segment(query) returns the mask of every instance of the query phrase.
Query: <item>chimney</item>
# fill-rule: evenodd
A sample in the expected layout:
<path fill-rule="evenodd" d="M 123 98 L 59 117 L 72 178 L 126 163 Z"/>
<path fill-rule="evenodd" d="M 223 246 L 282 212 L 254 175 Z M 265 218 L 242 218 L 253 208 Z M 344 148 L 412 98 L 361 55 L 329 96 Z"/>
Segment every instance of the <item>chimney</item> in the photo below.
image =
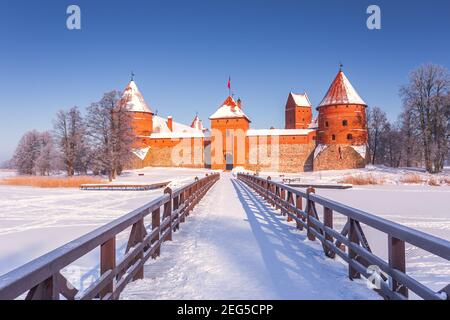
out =
<path fill-rule="evenodd" d="M 173 120 L 172 116 L 168 116 L 167 123 L 167 125 L 170 131 L 173 131 Z"/>
<path fill-rule="evenodd" d="M 239 97 L 237 101 L 237 105 L 241 110 L 242 108 L 242 102 L 240 98 Z"/>

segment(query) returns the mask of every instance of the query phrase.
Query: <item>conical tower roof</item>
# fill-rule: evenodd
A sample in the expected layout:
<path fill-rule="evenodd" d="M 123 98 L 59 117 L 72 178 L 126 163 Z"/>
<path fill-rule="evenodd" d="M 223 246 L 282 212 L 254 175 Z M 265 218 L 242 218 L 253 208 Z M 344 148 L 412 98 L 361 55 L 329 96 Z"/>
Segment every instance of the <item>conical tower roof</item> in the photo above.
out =
<path fill-rule="evenodd" d="M 121 107 L 125 107 L 128 111 L 135 112 L 153 113 L 151 109 L 140 92 L 134 80 L 131 80 L 124 90 L 122 97 L 119 103 Z"/>
<path fill-rule="evenodd" d="M 340 70 L 331 85 L 327 93 L 318 107 L 319 108 L 324 106 L 345 104 L 349 104 L 366 105 L 364 101 L 359 95 L 343 72 L 344 71 Z"/>
<path fill-rule="evenodd" d="M 198 130 L 203 131 L 204 129 L 202 122 L 198 116 L 199 115 L 196 115 L 191 125 L 191 127 Z"/>

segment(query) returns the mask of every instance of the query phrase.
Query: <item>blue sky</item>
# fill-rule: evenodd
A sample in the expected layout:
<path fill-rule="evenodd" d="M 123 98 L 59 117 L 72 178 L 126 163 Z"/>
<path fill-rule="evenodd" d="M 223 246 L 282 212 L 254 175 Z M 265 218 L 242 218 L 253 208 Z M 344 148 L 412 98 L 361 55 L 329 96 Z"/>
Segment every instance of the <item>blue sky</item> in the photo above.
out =
<path fill-rule="evenodd" d="M 190 123 L 197 111 L 206 125 L 207 119 L 227 96 L 227 78 L 231 75 L 234 94 L 242 98 L 245 111 L 252 118 L 254 128 L 283 127 L 285 102 L 289 91 L 300 92 L 307 91 L 314 105 L 319 103 L 337 72 L 339 62 L 344 63 L 344 71 L 368 105 L 382 107 L 394 120 L 402 107 L 398 92 L 400 86 L 407 82 L 409 71 L 423 63 L 431 62 L 450 67 L 450 43 L 447 38 L 450 28 L 450 2 L 445 0 L 413 1 L 371 1 L 359 0 L 331 1 L 244 0 L 162 1 L 44 0 L 40 1 L 0 0 L 0 161 L 10 158 L 21 135 L 29 129 L 47 130 L 52 128 L 52 119 L 57 110 L 77 105 L 84 110 L 91 102 L 99 100 L 104 92 L 114 89 L 124 89 L 132 69 L 136 75 L 136 81 L 147 101 L 161 116 L 172 115 L 176 121 Z M 69 31 L 66 27 L 66 7 L 71 4 L 80 5 L 82 12 L 82 31 Z M 371 4 L 380 5 L 382 13 L 382 30 L 373 31 L 366 29 L 366 8 Z"/>

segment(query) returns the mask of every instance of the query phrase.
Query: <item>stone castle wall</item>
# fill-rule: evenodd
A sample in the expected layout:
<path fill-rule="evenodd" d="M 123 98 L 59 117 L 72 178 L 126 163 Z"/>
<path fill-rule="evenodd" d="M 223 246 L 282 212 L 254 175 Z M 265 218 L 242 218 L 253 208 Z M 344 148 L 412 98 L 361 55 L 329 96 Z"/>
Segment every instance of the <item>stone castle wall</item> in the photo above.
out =
<path fill-rule="evenodd" d="M 365 158 L 356 151 L 349 145 L 329 145 L 318 153 L 313 162 L 314 171 L 325 170 L 339 170 L 359 168 L 364 168 L 367 162 Z"/>

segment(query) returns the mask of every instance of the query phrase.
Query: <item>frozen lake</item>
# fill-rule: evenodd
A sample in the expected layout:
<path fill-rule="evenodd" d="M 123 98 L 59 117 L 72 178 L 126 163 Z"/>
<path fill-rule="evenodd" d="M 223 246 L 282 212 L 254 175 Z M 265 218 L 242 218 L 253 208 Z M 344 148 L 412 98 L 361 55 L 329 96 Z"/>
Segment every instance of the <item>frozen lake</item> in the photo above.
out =
<path fill-rule="evenodd" d="M 15 186 L 0 185 L 0 275 L 5 273 L 64 244 L 141 206 L 163 193 L 162 189 L 146 191 L 83 191 L 76 189 L 49 189 Z M 199 169 L 148 168 L 127 173 L 116 182 L 145 183 L 167 181 L 172 181 L 171 186 L 177 186 L 194 180 L 195 176 L 204 176 L 207 170 Z M 12 174 L 9 172 L 3 172 L 2 177 Z M 144 176 L 137 175 L 144 172 Z"/>
<path fill-rule="evenodd" d="M 330 190 L 322 189 L 315 191 L 320 195 L 398 223 L 450 241 L 450 187 L 446 186 L 437 187 L 427 186 L 402 186 L 386 185 L 384 186 L 365 186 L 344 190 Z M 427 253 L 420 249 L 407 244 L 406 248 L 407 272 L 416 279 L 434 289 L 438 291 L 450 283 L 450 263 L 443 259 Z M 377 255 L 387 260 L 387 236 L 380 232 L 369 227 L 362 225 L 372 250 Z M 346 221 L 345 217 L 335 213 L 334 219 L 335 226 L 341 229 Z"/>
<path fill-rule="evenodd" d="M 162 194 L 162 190 L 142 191 L 81 191 L 77 189 L 42 189 L 27 187 L 0 186 L 0 274 L 3 274 L 124 214 L 143 205 L 154 198 Z M 445 239 L 450 240 L 450 186 L 436 187 L 422 186 L 386 185 L 378 186 L 357 187 L 347 190 L 317 190 L 318 194 L 345 204 Z M 439 290 L 450 282 L 450 267 L 448 262 L 430 255 L 416 248 L 407 246 L 407 272 L 414 277 L 435 290 Z M 175 187 L 193 181 L 195 176 L 203 176 L 208 170 L 199 169 L 147 168 L 128 172 L 116 182 L 142 183 L 172 181 L 171 186 Z M 62 272 L 79 287 L 83 288 L 98 276 L 98 249 L 91 253 Z M 387 258 L 387 237 L 375 230 L 363 226 L 372 249 L 377 255 Z M 118 251 L 124 251 L 122 246 L 127 238 L 127 231 L 118 236 Z M 346 219 L 335 214 L 335 227 L 342 227 Z M 89 277 L 82 279 L 85 283 L 79 283 L 79 275 L 87 272 Z M 12 172 L 0 172 L 0 176 L 10 175 Z M 144 173 L 144 177 L 137 174 Z"/>

